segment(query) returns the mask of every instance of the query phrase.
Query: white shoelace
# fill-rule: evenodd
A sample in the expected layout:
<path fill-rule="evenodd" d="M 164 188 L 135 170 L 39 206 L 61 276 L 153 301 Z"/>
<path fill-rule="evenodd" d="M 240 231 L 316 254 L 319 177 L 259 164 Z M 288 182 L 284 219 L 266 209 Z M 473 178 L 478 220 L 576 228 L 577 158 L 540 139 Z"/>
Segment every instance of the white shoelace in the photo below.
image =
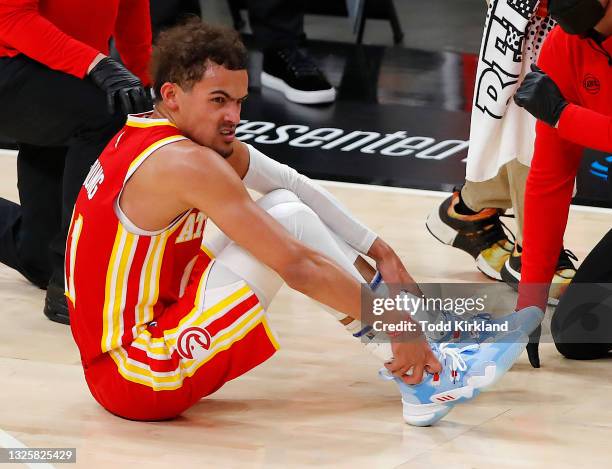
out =
<path fill-rule="evenodd" d="M 465 360 L 461 355 L 462 353 L 479 349 L 479 344 L 472 344 L 459 348 L 455 347 L 448 343 L 443 343 L 438 346 L 438 348 L 440 355 L 439 357 L 440 361 L 450 358 L 450 367 L 452 371 L 460 371 L 462 372 L 467 370 L 467 364 Z"/>

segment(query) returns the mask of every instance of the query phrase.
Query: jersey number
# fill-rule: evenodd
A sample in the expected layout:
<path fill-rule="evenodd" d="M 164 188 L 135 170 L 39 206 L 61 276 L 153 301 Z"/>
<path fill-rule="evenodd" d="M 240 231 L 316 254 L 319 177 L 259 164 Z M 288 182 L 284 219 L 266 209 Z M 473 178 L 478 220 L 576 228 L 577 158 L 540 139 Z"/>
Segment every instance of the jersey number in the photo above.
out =
<path fill-rule="evenodd" d="M 66 274 L 65 285 L 67 290 L 66 293 L 67 298 L 72 302 L 73 306 L 75 306 L 76 296 L 74 281 L 74 274 L 76 255 L 79 238 L 83 227 L 83 216 L 81 214 L 75 219 L 73 221 L 69 237 L 69 249 L 67 253 L 68 257 L 68 264 Z"/>

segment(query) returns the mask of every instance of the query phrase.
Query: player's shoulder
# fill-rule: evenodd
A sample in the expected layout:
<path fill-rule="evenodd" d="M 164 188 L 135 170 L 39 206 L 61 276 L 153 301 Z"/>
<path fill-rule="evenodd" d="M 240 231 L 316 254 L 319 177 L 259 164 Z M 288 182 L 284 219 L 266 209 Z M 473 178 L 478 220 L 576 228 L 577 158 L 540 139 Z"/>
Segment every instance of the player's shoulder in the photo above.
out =
<path fill-rule="evenodd" d="M 151 169 L 161 178 L 186 178 L 196 174 L 199 175 L 206 173 L 214 172 L 215 168 L 220 164 L 224 164 L 223 159 L 218 153 L 211 149 L 200 145 L 188 139 L 184 139 L 164 146 L 158 149 L 155 156 L 152 160 L 153 166 Z"/>
<path fill-rule="evenodd" d="M 211 158 L 215 158 L 219 156 L 214 150 L 200 145 L 189 139 L 182 139 L 168 144 L 161 147 L 156 151 L 157 155 L 157 159 L 165 165 L 175 166 L 187 163 L 199 164 Z"/>

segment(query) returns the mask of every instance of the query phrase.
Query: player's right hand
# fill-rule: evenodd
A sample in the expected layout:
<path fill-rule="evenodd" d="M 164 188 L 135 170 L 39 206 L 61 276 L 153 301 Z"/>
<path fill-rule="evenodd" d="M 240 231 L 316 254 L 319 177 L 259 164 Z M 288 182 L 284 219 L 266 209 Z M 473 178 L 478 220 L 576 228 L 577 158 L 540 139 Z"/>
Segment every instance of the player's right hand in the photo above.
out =
<path fill-rule="evenodd" d="M 423 380 L 424 371 L 432 374 L 441 372 L 442 366 L 433 353 L 429 345 L 424 337 L 418 338 L 404 339 L 404 341 L 400 338 L 393 338 L 392 347 L 394 359 L 389 363 L 384 365 L 394 376 L 402 378 L 408 384 L 418 384 Z M 411 370 L 410 375 L 405 374 Z"/>
<path fill-rule="evenodd" d="M 89 76 L 94 83 L 107 94 L 107 103 L 109 112 L 113 114 L 118 110 L 125 114 L 135 114 L 150 111 L 153 106 L 150 93 L 147 93 L 140 80 L 123 66 L 123 65 L 109 57 L 105 57 L 94 66 L 89 73 Z"/>

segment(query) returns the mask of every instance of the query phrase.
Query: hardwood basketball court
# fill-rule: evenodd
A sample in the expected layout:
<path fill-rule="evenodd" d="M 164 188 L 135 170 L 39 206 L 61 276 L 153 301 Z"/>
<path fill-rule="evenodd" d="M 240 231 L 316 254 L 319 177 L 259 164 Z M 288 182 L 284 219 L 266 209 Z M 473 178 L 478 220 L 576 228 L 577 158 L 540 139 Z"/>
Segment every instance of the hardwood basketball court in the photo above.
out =
<path fill-rule="evenodd" d="M 0 265 L 0 374 L 3 378 L 0 393 L 0 447 L 76 447 L 78 467 L 280 467 L 405 467 L 608 467 L 612 432 L 612 377 L 610 360 L 579 362 L 563 359 L 551 344 L 541 345 L 542 369 L 532 370 L 524 354 L 506 377 L 493 389 L 470 403 L 458 406 L 443 420 L 431 428 L 411 428 L 402 421 L 400 396 L 394 384 L 377 379 L 378 363 L 328 315 L 303 295 L 283 288 L 270 309 L 270 321 L 280 337 L 281 349 L 272 359 L 203 400 L 176 421 L 160 423 L 134 423 L 110 415 L 93 400 L 85 384 L 77 350 L 68 327 L 50 322 L 42 314 L 44 294 L 11 270 Z M 398 250 L 411 273 L 421 282 L 484 282 L 468 255 L 439 243 L 425 231 L 424 221 L 429 211 L 439 203 L 443 194 L 325 182 L 327 188 Z M 572 209 L 565 243 L 582 259 L 610 227 L 610 210 L 576 208 Z M 0 196 L 17 200 L 14 152 L 0 153 Z"/>

